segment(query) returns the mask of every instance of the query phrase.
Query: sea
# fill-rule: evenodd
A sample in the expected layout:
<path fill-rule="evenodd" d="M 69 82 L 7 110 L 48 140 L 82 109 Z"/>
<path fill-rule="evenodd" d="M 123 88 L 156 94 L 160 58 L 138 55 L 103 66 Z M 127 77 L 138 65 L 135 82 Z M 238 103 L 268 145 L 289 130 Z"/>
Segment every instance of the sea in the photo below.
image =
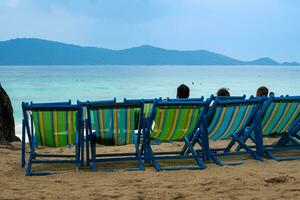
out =
<path fill-rule="evenodd" d="M 300 95 L 300 66 L 170 66 L 166 65 L 162 66 L 144 66 L 140 65 L 126 66 L 59 66 L 49 66 L 0 66 L 0 83 L 10 97 L 13 105 L 17 136 L 20 136 L 21 132 L 22 111 L 21 106 L 21 102 L 37 102 L 35 103 L 66 101 L 71 100 L 74 104 L 78 100 L 82 101 L 93 100 L 110 100 L 116 97 L 118 102 L 126 98 L 130 99 L 143 98 L 167 97 L 176 98 L 176 88 L 183 83 L 190 87 L 190 97 L 199 97 L 203 96 L 206 98 L 213 94 L 216 94 L 217 90 L 223 87 L 228 88 L 231 94 L 235 96 L 244 94 L 248 97 L 256 94 L 256 89 L 261 86 L 265 86 L 277 96 L 282 95 Z"/>

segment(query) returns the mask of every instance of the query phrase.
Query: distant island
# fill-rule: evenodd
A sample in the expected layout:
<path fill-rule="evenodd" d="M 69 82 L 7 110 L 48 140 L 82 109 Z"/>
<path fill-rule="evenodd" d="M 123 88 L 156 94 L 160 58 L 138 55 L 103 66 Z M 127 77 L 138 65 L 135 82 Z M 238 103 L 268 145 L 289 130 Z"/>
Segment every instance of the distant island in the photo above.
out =
<path fill-rule="evenodd" d="M 0 65 L 299 65 L 299 63 L 291 62 L 278 63 L 270 58 L 266 57 L 251 61 L 243 61 L 205 50 L 191 50 L 187 51 L 171 50 L 164 49 L 147 45 L 140 46 L 121 50 L 113 50 L 104 48 L 86 47 L 45 40 L 30 38 L 19 38 L 0 42 Z"/>

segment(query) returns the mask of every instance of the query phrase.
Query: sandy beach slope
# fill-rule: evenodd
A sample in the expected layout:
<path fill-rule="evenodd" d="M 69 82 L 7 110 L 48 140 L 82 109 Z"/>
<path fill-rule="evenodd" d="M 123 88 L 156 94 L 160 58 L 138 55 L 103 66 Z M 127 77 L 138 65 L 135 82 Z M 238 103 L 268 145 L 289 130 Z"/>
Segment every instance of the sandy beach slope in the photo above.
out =
<path fill-rule="evenodd" d="M 258 162 L 251 159 L 244 159 L 244 165 L 219 167 L 212 163 L 208 165 L 207 170 L 188 171 L 190 170 L 155 172 L 151 166 L 146 167 L 146 170 L 142 172 L 102 172 L 94 173 L 90 171 L 90 168 L 81 169 L 78 173 L 74 172 L 73 166 L 67 165 L 62 167 L 55 165 L 43 165 L 34 167 L 35 170 L 51 169 L 58 172 L 57 174 L 48 176 L 25 177 L 25 170 L 20 167 L 20 144 L 16 143 L 8 148 L 4 146 L 0 146 L 0 199 L 125 199 L 204 199 L 300 199 L 300 161 L 290 161 L 278 162 L 270 160 L 263 162 Z M 132 146 L 121 147 L 97 148 L 102 152 L 113 152 L 130 151 Z M 172 144 L 165 144 L 155 147 L 163 150 L 178 149 L 179 144 L 174 143 Z M 127 165 L 127 163 L 123 163 L 115 167 L 122 167 Z M 71 151 L 68 149 L 61 149 L 58 151 Z"/>

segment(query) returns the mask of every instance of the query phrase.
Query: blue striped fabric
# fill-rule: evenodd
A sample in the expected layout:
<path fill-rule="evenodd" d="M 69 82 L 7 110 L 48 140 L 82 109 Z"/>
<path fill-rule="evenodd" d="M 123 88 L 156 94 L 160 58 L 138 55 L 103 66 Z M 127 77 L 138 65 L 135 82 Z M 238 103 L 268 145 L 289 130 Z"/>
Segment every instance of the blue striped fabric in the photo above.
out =
<path fill-rule="evenodd" d="M 262 131 L 263 135 L 267 136 L 274 132 L 278 133 L 282 133 L 288 131 L 288 129 L 292 128 L 291 126 L 294 122 L 300 112 L 300 101 L 280 101 L 278 102 L 272 102 L 268 107 L 262 120 Z"/>
<path fill-rule="evenodd" d="M 208 134 L 210 139 L 215 141 L 216 140 L 225 139 L 229 138 L 232 134 L 236 133 L 243 129 L 248 122 L 249 121 L 249 117 L 256 107 L 254 104 L 249 104 L 247 105 L 235 105 L 237 106 L 230 105 L 226 106 L 220 105 L 216 107 L 216 111 L 214 115 L 211 123 L 208 128 Z"/>

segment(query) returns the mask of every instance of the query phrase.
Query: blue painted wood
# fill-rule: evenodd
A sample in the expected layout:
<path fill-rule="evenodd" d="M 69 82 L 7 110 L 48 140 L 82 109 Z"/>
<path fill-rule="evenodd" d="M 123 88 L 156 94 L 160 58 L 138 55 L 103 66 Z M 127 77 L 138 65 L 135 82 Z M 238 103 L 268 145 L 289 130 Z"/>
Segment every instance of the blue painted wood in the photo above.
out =
<path fill-rule="evenodd" d="M 43 174 L 49 174 L 46 172 L 32 173 L 32 165 L 37 164 L 46 163 L 44 164 L 53 163 L 74 163 L 77 172 L 79 165 L 83 165 L 83 159 L 84 159 L 83 155 L 84 151 L 83 142 L 83 135 L 82 130 L 83 132 L 82 115 L 82 108 L 79 104 L 75 105 L 71 105 L 71 101 L 67 102 L 42 103 L 35 104 L 31 102 L 31 104 L 26 103 L 22 102 L 23 116 L 22 137 L 25 143 L 25 139 L 26 131 L 29 140 L 30 150 L 30 154 L 27 166 L 26 172 L 26 176 L 36 175 Z M 64 110 L 68 111 L 72 110 L 77 111 L 77 115 L 76 128 L 77 132 L 76 136 L 75 155 L 57 154 L 40 154 L 36 153 L 36 149 L 38 148 L 37 144 L 37 140 L 34 132 L 33 131 L 33 123 L 32 116 L 27 114 L 28 111 L 32 111 L 34 110 L 52 111 L 55 110 Z M 25 144 L 22 144 L 24 147 L 22 147 L 22 158 L 21 160 L 23 166 L 25 162 L 25 157 L 23 154 L 25 153 Z M 43 160 L 40 158 L 68 158 L 68 160 L 59 160 L 51 159 Z M 70 161 L 69 158 L 74 158 Z"/>
<path fill-rule="evenodd" d="M 137 170 L 144 170 L 144 163 L 140 151 L 140 139 L 143 127 L 144 120 L 143 115 L 139 115 L 139 124 L 138 129 L 137 138 L 138 139 L 134 140 L 135 146 L 135 153 L 117 153 L 101 154 L 97 154 L 96 151 L 97 146 L 96 145 L 96 141 L 95 136 L 92 130 L 92 123 L 91 118 L 92 120 L 91 114 L 93 110 L 101 108 L 135 108 L 140 109 L 139 113 L 143 113 L 143 109 L 144 105 L 142 100 L 140 101 L 128 101 L 124 98 L 124 102 L 116 102 L 115 99 L 112 101 L 101 101 L 87 102 L 87 114 L 88 112 L 87 125 L 88 129 L 86 137 L 88 141 L 87 142 L 90 146 L 91 155 L 91 159 L 87 159 L 87 163 L 90 163 L 92 160 L 92 171 L 97 173 L 97 163 L 101 164 L 103 162 L 107 162 L 137 160 Z M 125 170 L 132 171 L 132 168 L 124 169 Z M 110 170 L 104 170 L 107 171 L 115 171 L 115 168 Z M 106 147 L 101 147 L 104 148 Z"/>

